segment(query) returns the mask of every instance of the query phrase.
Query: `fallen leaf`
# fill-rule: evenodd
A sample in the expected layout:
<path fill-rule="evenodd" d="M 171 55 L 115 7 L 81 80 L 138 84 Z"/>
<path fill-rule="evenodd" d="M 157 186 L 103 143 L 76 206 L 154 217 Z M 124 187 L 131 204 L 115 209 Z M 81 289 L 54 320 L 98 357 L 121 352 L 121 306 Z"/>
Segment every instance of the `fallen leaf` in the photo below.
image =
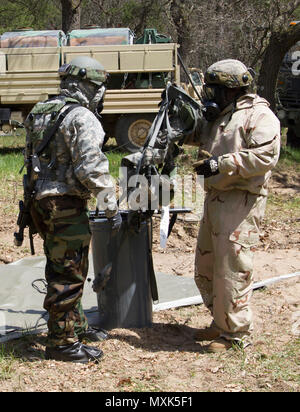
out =
<path fill-rule="evenodd" d="M 132 383 L 131 378 L 127 377 L 128 378 L 123 378 L 118 381 L 117 386 L 122 386 L 127 384 L 131 385 Z"/>

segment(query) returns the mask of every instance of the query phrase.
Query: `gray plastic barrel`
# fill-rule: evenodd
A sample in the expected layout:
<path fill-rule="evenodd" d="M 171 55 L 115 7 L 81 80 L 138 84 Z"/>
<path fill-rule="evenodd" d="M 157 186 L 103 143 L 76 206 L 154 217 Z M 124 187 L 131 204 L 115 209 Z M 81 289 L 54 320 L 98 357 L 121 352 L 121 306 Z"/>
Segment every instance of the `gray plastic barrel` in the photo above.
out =
<path fill-rule="evenodd" d="M 127 214 L 122 213 L 123 223 L 120 231 L 111 241 L 111 230 L 110 225 L 105 217 L 90 217 L 90 226 L 92 234 L 92 252 L 95 277 L 99 274 L 108 263 L 112 262 L 112 271 L 103 289 L 97 293 L 99 317 L 99 327 L 109 330 L 115 328 L 133 328 L 150 327 L 152 324 L 152 299 L 150 282 L 151 270 L 151 264 L 149 264 L 149 236 L 148 227 L 146 222 L 142 222 L 139 233 L 135 233 L 130 230 L 127 223 Z"/>

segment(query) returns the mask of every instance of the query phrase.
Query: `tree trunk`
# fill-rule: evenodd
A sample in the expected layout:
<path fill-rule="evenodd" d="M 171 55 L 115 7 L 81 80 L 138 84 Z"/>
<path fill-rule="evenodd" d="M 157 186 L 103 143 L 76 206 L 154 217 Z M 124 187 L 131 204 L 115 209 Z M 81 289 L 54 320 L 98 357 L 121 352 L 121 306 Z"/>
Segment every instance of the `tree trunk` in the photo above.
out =
<path fill-rule="evenodd" d="M 278 73 L 284 57 L 291 47 L 296 44 L 296 42 L 300 40 L 300 23 L 299 25 L 294 26 L 283 32 L 274 32 L 271 34 L 269 42 L 264 53 L 258 81 L 258 93 L 269 101 L 272 110 L 274 110 L 276 104 L 275 99 L 275 95 Z"/>
<path fill-rule="evenodd" d="M 70 32 L 72 30 L 76 29 L 80 29 L 81 2 L 83 0 L 61 0 L 62 12 L 62 30 L 66 33 Z"/>
<path fill-rule="evenodd" d="M 170 7 L 170 11 L 173 22 L 176 29 L 177 35 L 177 41 L 180 46 L 179 52 L 184 62 L 188 67 L 190 58 L 190 52 L 192 41 L 192 34 L 190 18 L 190 10 L 189 6 L 191 6 L 190 2 L 187 2 L 183 0 L 172 0 Z"/>
<path fill-rule="evenodd" d="M 271 35 L 270 41 L 268 46 L 265 52 L 261 67 L 258 82 L 258 91 L 259 95 L 263 97 L 269 101 L 272 110 L 276 109 L 275 108 L 275 93 L 278 74 L 281 64 L 285 54 L 285 48 L 281 45 L 280 38 L 280 34 L 276 33 Z"/>

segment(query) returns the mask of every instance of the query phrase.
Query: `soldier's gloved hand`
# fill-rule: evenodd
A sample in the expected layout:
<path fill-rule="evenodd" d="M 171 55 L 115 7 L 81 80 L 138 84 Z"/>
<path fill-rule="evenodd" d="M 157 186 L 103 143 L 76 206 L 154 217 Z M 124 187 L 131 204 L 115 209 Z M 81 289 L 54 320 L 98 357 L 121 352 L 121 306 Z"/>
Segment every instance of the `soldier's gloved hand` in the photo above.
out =
<path fill-rule="evenodd" d="M 122 223 L 122 217 L 119 211 L 114 215 L 112 216 L 107 216 L 108 222 L 110 223 L 111 227 L 111 232 L 112 236 L 116 235 L 119 231 L 121 227 Z"/>
<path fill-rule="evenodd" d="M 157 138 L 155 144 L 155 148 L 161 149 L 165 149 L 167 148 L 168 140 L 168 134 L 166 129 L 162 130 L 160 130 L 157 136 Z"/>
<path fill-rule="evenodd" d="M 144 153 L 142 161 L 142 166 L 147 166 L 154 163 L 154 149 L 151 147 L 147 147 L 144 152 Z"/>
<path fill-rule="evenodd" d="M 211 157 L 207 159 L 203 159 L 196 162 L 193 165 L 194 170 L 196 171 L 198 175 L 203 175 L 205 179 L 206 178 L 219 174 L 218 158 L 215 156 L 211 156 Z"/>
<path fill-rule="evenodd" d="M 100 191 L 96 196 L 96 214 L 97 216 L 100 210 L 105 211 L 105 215 L 109 222 L 111 223 L 112 231 L 119 231 L 122 222 L 122 218 L 119 211 L 117 201 L 114 192 L 107 193 Z"/>

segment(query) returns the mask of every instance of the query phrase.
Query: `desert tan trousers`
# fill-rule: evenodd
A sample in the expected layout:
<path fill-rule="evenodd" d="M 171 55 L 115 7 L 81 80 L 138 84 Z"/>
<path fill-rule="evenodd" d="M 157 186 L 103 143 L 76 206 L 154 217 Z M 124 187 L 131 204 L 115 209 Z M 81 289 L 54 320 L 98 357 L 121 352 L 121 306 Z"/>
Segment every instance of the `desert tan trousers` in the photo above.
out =
<path fill-rule="evenodd" d="M 217 191 L 212 190 L 206 194 L 203 217 L 200 226 L 198 237 L 195 260 L 195 282 L 202 296 L 204 303 L 213 316 L 213 325 L 219 328 L 221 334 L 225 339 L 251 342 L 251 333 L 253 329 L 252 314 L 250 306 L 250 299 L 252 294 L 253 280 L 253 251 L 259 240 L 259 227 L 265 211 L 267 196 L 256 195 L 243 190 Z"/>

